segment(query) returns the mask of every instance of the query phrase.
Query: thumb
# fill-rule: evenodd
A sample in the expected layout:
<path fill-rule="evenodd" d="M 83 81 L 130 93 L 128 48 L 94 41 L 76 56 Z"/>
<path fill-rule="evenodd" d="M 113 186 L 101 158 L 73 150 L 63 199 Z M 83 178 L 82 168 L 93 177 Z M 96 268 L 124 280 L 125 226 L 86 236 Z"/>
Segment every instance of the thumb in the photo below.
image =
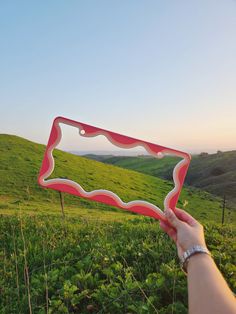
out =
<path fill-rule="evenodd" d="M 181 222 L 176 216 L 174 212 L 171 209 L 167 208 L 164 212 L 167 219 L 170 224 L 176 229 L 180 226 Z"/>

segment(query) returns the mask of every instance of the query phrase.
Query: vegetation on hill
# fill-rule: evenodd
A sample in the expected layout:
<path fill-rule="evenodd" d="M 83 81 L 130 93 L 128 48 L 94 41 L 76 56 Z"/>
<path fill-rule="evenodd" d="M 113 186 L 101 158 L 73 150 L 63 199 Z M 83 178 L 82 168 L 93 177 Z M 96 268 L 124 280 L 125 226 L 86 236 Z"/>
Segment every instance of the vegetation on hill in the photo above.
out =
<path fill-rule="evenodd" d="M 142 199 L 150 202 L 162 208 L 165 195 L 174 187 L 171 181 L 165 180 L 131 170 L 118 167 L 82 157 L 60 151 L 55 149 L 54 154 L 56 167 L 51 177 L 66 177 L 76 181 L 84 188 L 88 191 L 101 188 L 108 189 L 114 192 L 126 202 L 137 199 Z M 0 135 L 0 161 L 1 169 L 0 182 L 1 194 L 15 199 L 15 201 L 32 201 L 53 204 L 58 201 L 58 192 L 41 188 L 37 183 L 37 178 L 45 150 L 45 146 L 34 143 L 16 136 L 6 135 Z M 203 218 L 207 217 L 215 221 L 220 221 L 221 207 L 220 200 L 208 193 L 186 187 L 182 191 L 178 206 L 182 208 L 185 204 L 186 209 L 198 218 Z M 115 210 L 109 206 L 69 195 L 65 195 L 65 201 L 66 205 L 76 205 L 80 207 L 107 209 Z"/>
<path fill-rule="evenodd" d="M 227 200 L 236 207 L 236 151 L 222 152 L 218 151 L 217 153 L 213 154 L 202 153 L 202 154 L 193 156 L 191 162 L 186 178 L 186 184 L 200 188 L 218 196 L 222 197 L 225 195 Z M 96 158 L 105 163 L 111 164 L 128 169 L 130 169 L 154 176 L 161 177 L 165 179 L 171 179 L 172 177 L 173 168 L 179 160 L 178 158 L 170 157 L 166 157 L 160 160 L 152 157 L 140 156 L 136 157 L 118 156 L 105 156 L 87 155 L 88 158 L 96 159 Z"/>
<path fill-rule="evenodd" d="M 101 223 L 67 217 L 65 221 L 60 218 L 41 215 L 1 216 L 0 223 L 0 303 L 1 313 L 30 313 L 30 308 L 33 313 L 98 313 L 102 314 L 113 313 L 156 313 L 167 314 L 172 313 L 187 314 L 187 283 L 185 274 L 180 269 L 174 245 L 160 229 L 157 222 L 147 218 L 138 217 L 126 222 Z M 221 227 L 214 224 L 205 224 L 206 233 L 208 246 L 231 288 L 236 292 L 235 278 L 236 270 L 234 263 L 233 247 L 235 246 L 235 231 L 228 227 Z"/>
<path fill-rule="evenodd" d="M 69 195 L 65 195 L 65 218 L 60 213 L 59 196 L 57 191 L 46 190 L 38 186 L 37 177 L 46 147 L 15 136 L 0 134 L 0 312 L 4 314 L 45 313 L 81 313 L 85 314 L 136 313 L 183 314 L 187 313 L 187 288 L 186 277 L 180 268 L 174 243 L 160 230 L 158 221 Z M 77 181 L 87 190 L 104 187 L 114 191 L 125 201 L 133 199 L 145 199 L 161 206 L 164 196 L 174 186 L 171 182 L 131 170 L 121 168 L 56 150 L 54 154 L 56 162 L 56 168 L 52 176 L 68 177 Z M 236 293 L 234 256 L 236 229 L 231 223 L 234 216 L 227 215 L 224 227 L 220 225 L 221 212 L 219 199 L 204 191 L 185 187 L 182 192 L 178 206 L 184 207 L 204 224 L 208 247 L 213 255 L 217 264 L 233 291 Z"/>

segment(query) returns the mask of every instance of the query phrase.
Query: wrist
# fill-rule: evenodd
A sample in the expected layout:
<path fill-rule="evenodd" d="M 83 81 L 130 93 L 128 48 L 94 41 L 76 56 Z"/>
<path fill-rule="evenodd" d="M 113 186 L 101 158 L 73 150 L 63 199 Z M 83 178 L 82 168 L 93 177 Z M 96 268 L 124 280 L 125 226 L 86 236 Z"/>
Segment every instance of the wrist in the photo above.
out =
<path fill-rule="evenodd" d="M 206 246 L 194 245 L 193 246 L 189 248 L 189 249 L 185 251 L 180 259 L 180 264 L 183 271 L 187 274 L 187 270 L 189 262 L 194 256 L 199 255 L 211 256 L 211 254 L 207 248 Z"/>
<path fill-rule="evenodd" d="M 188 273 L 189 273 L 194 269 L 200 267 L 201 267 L 202 270 L 203 265 L 209 262 L 209 261 L 214 262 L 212 256 L 207 254 L 197 254 L 193 256 L 189 259 L 187 267 Z"/>

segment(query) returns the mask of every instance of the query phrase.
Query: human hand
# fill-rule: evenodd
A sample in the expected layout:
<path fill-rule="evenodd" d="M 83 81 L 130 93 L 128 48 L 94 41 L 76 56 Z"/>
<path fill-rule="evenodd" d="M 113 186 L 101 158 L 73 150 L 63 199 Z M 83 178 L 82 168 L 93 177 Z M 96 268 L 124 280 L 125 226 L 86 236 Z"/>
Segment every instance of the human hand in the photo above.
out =
<path fill-rule="evenodd" d="M 160 226 L 162 230 L 163 230 L 175 241 L 177 248 L 179 258 L 181 258 L 184 252 L 189 249 L 195 245 L 199 245 L 205 247 L 206 245 L 204 235 L 203 226 L 189 214 L 183 210 L 175 208 L 175 210 L 167 209 L 164 211 L 167 221 L 160 220 Z"/>

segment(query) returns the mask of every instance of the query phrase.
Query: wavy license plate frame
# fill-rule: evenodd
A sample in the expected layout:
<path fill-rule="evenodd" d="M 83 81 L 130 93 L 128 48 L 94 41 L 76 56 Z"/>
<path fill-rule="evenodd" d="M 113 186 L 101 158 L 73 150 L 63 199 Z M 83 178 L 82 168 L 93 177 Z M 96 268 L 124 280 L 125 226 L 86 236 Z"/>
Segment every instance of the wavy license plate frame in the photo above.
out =
<path fill-rule="evenodd" d="M 156 144 L 123 135 L 107 130 L 80 122 L 68 119 L 64 117 L 58 117 L 54 119 L 50 135 L 42 163 L 38 178 L 38 182 L 41 187 L 47 188 L 75 195 L 83 198 L 113 206 L 157 219 L 166 220 L 162 210 L 157 206 L 149 202 L 141 200 L 136 200 L 124 203 L 119 196 L 111 191 L 103 189 L 95 190 L 88 192 L 77 182 L 68 179 L 58 178 L 48 179 L 52 173 L 55 165 L 53 155 L 53 150 L 59 143 L 61 141 L 62 135 L 60 124 L 65 124 L 79 129 L 79 134 L 84 137 L 95 137 L 99 135 L 103 135 L 114 145 L 118 147 L 127 149 L 142 146 L 148 154 L 157 158 L 161 158 L 166 155 L 170 155 L 183 158 L 177 163 L 173 170 L 173 177 L 174 187 L 166 196 L 164 200 L 164 209 L 168 208 L 175 209 L 191 159 L 191 155 L 185 152 L 166 147 Z"/>

